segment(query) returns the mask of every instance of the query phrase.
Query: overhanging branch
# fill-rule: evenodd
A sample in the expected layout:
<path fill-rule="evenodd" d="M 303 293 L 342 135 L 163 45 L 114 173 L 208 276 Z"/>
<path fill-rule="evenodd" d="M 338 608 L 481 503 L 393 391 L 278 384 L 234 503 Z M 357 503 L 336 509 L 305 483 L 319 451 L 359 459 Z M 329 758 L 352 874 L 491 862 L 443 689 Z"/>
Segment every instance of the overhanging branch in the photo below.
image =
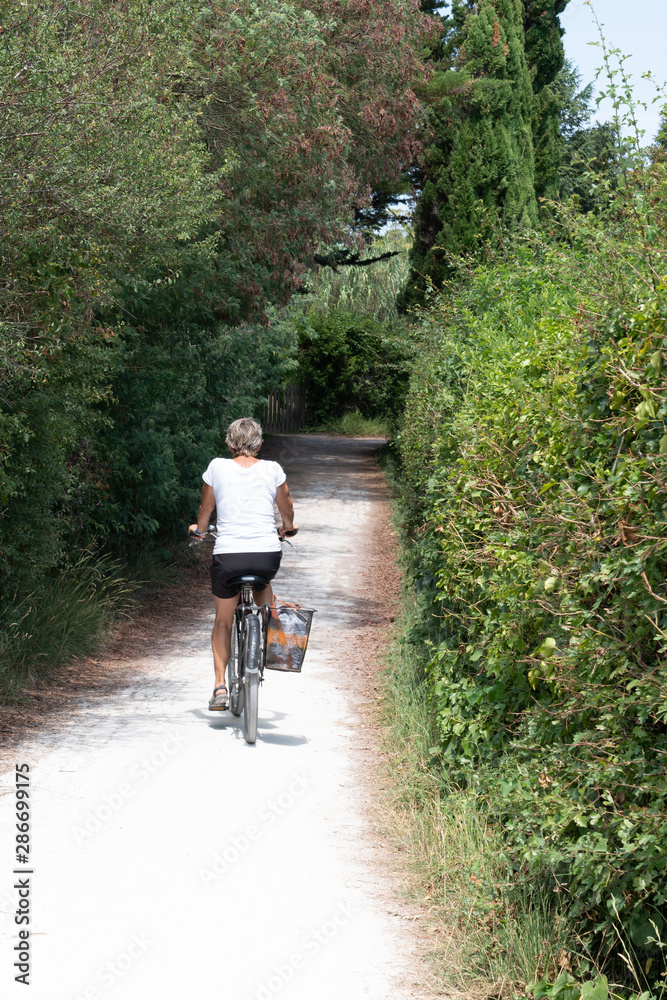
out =
<path fill-rule="evenodd" d="M 389 251 L 374 257 L 368 258 L 362 260 L 358 251 L 346 250 L 335 250 L 325 255 L 317 254 L 314 255 L 314 262 L 321 266 L 327 266 L 336 272 L 340 266 L 367 266 L 371 264 L 391 258 L 404 252 L 403 250 Z"/>

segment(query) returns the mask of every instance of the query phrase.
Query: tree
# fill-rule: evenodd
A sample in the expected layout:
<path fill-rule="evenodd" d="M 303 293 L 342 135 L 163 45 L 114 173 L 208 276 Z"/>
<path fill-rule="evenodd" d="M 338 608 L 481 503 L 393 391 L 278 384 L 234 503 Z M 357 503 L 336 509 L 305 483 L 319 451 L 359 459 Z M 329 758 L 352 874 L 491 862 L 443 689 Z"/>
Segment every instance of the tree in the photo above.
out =
<path fill-rule="evenodd" d="M 198 123 L 199 103 L 174 93 L 173 78 L 188 61 L 191 5 L 142 1 L 120 4 L 83 0 L 78 5 L 29 3 L 0 6 L 0 282 L 0 507 L 4 514 L 0 536 L 0 589 L 38 566 L 45 572 L 90 539 L 89 522 L 105 484 L 94 442 L 104 422 L 119 358 L 125 288 L 131 282 L 157 291 L 159 281 L 211 257 L 213 248 L 202 229 L 216 208 L 220 178 L 211 168 Z"/>
<path fill-rule="evenodd" d="M 618 171 L 618 132 L 613 122 L 589 124 L 593 113 L 593 83 L 581 87 L 581 74 L 569 60 L 563 67 L 554 84 L 560 108 L 559 163 L 555 189 L 556 196 L 562 200 L 575 197 L 582 213 L 594 210 L 596 206 L 596 178 L 613 176 Z"/>
<path fill-rule="evenodd" d="M 661 124 L 655 140 L 656 145 L 660 147 L 667 152 L 667 104 L 661 109 Z"/>
<path fill-rule="evenodd" d="M 378 178 L 397 178 L 416 156 L 417 83 L 427 75 L 418 53 L 429 24 L 415 0 L 208 0 L 82 0 L 78 3 L 0 0 L 0 511 L 0 592 L 21 572 L 42 574 L 88 545 L 170 529 L 190 492 L 192 467 L 220 436 L 216 421 L 240 415 L 256 407 L 273 378 L 279 385 L 292 363 L 290 340 L 259 329 L 273 304 L 287 300 L 323 243 L 354 247 L 353 214 Z"/>
<path fill-rule="evenodd" d="M 418 53 L 429 31 L 429 19 L 420 12 L 417 0 L 312 0 L 252 2 L 211 4 L 200 17 L 202 34 L 199 55 L 209 95 L 201 117 L 214 166 L 227 168 L 220 217 L 221 272 L 229 274 L 222 314 L 231 319 L 261 311 L 267 301 L 284 302 L 299 283 L 319 245 L 354 242 L 354 212 L 369 205 L 372 188 L 398 182 L 420 148 L 415 134 L 419 103 L 414 89 L 427 75 Z M 220 272 L 213 279 L 220 292 Z"/>
<path fill-rule="evenodd" d="M 419 299 L 427 275 L 438 285 L 451 273 L 451 256 L 476 250 L 487 241 L 495 241 L 500 228 L 537 223 L 533 142 L 533 90 L 524 50 L 523 21 L 524 12 L 520 0 L 480 0 L 476 4 L 463 0 L 454 0 L 451 18 L 446 23 L 448 38 L 441 48 L 442 57 L 429 83 L 420 91 L 428 106 L 431 138 L 423 155 L 421 196 L 417 211 L 415 241 L 412 256 L 412 274 L 404 298 L 404 304 Z"/>
<path fill-rule="evenodd" d="M 564 51 L 562 41 L 563 30 L 558 17 L 566 8 L 568 0 L 523 0 L 526 61 L 530 72 L 534 97 L 532 126 L 535 161 L 535 192 L 538 199 L 554 194 L 558 171 L 560 148 L 559 137 L 560 109 L 558 91 L 554 84 L 564 64 Z"/>
<path fill-rule="evenodd" d="M 562 142 L 567 142 L 576 134 L 588 126 L 593 112 L 593 101 L 594 87 L 592 81 L 583 87 L 581 73 L 571 61 L 566 60 L 554 83 L 554 88 L 557 94 L 559 106 L 559 134 Z"/>

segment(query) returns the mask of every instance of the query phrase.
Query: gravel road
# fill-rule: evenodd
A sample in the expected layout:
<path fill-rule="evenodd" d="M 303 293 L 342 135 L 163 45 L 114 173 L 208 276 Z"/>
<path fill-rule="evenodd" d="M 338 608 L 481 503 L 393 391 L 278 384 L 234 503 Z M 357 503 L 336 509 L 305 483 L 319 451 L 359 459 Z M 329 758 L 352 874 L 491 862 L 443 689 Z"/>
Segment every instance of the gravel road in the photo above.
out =
<path fill-rule="evenodd" d="M 398 897 L 390 856 L 367 816 L 379 754 L 367 707 L 372 694 L 369 664 L 386 631 L 388 605 L 373 594 L 382 584 L 389 542 L 383 481 L 372 460 L 377 441 L 298 436 L 274 439 L 267 454 L 285 465 L 301 531 L 284 557 L 276 585 L 278 595 L 319 609 L 302 675 L 268 674 L 260 692 L 259 735 L 254 748 L 244 743 L 240 719 L 205 711 L 212 680 L 209 645 L 212 608 L 203 569 L 187 614 L 148 623 L 141 643 L 109 660 L 108 670 L 123 668 L 130 681 L 78 704 L 14 748 L 15 762 L 30 764 L 32 873 L 14 876 L 14 766 L 0 775 L 0 992 L 4 998 L 31 996 L 32 1000 L 133 1000 L 146 997 L 242 1000 L 402 1000 L 423 995 L 416 958 L 420 937 Z M 29 926 L 30 992 L 19 982 L 20 930 Z M 21 897 L 30 904 L 30 925 L 17 925 L 13 919 Z"/>

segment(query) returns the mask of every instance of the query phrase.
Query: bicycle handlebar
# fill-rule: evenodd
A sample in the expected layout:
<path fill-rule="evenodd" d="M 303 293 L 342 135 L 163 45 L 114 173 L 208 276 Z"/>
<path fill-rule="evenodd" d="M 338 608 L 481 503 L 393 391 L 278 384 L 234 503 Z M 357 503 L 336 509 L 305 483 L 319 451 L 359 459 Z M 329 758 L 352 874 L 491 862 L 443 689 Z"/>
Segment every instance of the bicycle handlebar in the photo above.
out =
<path fill-rule="evenodd" d="M 216 525 L 211 524 L 205 532 L 201 534 L 198 534 L 192 531 L 187 532 L 189 537 L 196 540 L 202 540 L 205 535 L 210 535 L 217 537 Z M 287 541 L 289 537 L 294 537 L 297 533 L 299 529 L 295 528 L 285 532 L 281 535 L 279 528 L 277 526 L 276 531 L 279 536 L 281 541 Z M 292 544 L 288 541 L 290 545 Z"/>
<path fill-rule="evenodd" d="M 198 533 L 188 530 L 188 537 L 195 539 L 201 540 L 204 536 L 209 535 L 216 536 L 216 525 L 210 524 L 205 532 L 201 534 L 196 534 Z"/>

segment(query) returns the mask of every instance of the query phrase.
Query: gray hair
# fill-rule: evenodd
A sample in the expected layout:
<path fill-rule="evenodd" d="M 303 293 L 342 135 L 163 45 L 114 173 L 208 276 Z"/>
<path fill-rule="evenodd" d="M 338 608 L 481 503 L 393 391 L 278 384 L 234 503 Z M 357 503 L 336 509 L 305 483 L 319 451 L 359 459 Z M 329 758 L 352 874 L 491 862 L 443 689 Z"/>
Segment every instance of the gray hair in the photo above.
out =
<path fill-rule="evenodd" d="M 262 429 L 260 424 L 252 418 L 241 418 L 232 422 L 227 429 L 226 442 L 230 450 L 235 457 L 239 455 L 254 456 L 259 450 L 262 444 Z"/>

